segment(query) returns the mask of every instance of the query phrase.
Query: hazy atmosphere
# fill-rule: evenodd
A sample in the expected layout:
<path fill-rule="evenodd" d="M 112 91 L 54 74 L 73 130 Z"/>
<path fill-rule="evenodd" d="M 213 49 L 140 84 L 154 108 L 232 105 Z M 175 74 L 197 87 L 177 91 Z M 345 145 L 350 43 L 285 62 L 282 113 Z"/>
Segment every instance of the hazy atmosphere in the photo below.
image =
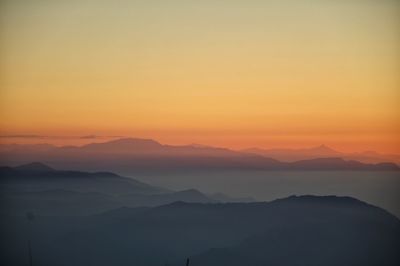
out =
<path fill-rule="evenodd" d="M 83 266 L 250 266 L 396 266 L 400 265 L 400 108 L 400 2 L 393 0 L 213 0 L 130 1 L 92 0 L 0 0 L 0 265 Z"/>

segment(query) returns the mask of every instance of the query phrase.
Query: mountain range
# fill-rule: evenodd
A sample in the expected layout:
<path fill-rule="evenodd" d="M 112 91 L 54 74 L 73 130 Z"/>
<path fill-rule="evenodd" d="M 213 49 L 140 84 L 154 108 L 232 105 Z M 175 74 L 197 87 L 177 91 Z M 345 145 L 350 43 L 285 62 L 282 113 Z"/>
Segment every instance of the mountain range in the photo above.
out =
<path fill-rule="evenodd" d="M 347 197 L 323 196 L 294 196 L 269 202 L 243 203 L 194 203 L 176 202 L 158 207 L 120 208 L 91 216 L 37 216 L 31 224 L 31 241 L 35 265 L 58 265 L 71 266 L 96 265 L 100 266 L 113 265 L 144 265 L 148 266 L 165 265 L 183 265 L 188 257 L 192 266 L 213 265 L 231 265 L 235 266 L 252 265 L 256 266 L 267 265 L 283 266 L 290 265 L 326 265 L 331 266 L 354 265 L 371 266 L 375 265 L 396 266 L 400 264 L 400 256 L 397 249 L 400 244 L 400 220 L 383 210 L 355 199 Z M 29 227 L 22 216 L 8 216 L 1 218 L 0 265 L 26 265 L 27 257 L 26 239 Z"/>
<path fill-rule="evenodd" d="M 148 184 L 110 172 L 91 172 L 71 170 L 58 170 L 45 164 L 36 162 L 12 167 L 0 167 L 0 265 L 24 265 L 28 263 L 27 238 L 31 242 L 34 265 L 50 265 L 77 266 L 91 265 L 106 266 L 140 265 L 147 266 L 167 265 L 174 266 L 183 265 L 188 257 L 192 266 L 210 265 L 254 266 L 271 265 L 280 266 L 291 265 L 330 266 L 353 265 L 373 266 L 377 265 L 396 266 L 400 264 L 400 257 L 397 249 L 400 244 L 400 220 L 385 210 L 350 197 L 324 196 L 293 196 L 268 202 L 237 202 L 252 200 L 248 198 L 235 199 L 219 193 L 208 195 L 194 189 L 174 191 Z M 292 163 L 298 167 L 311 167 L 303 161 Z M 318 159 L 323 168 L 324 159 Z"/>
<path fill-rule="evenodd" d="M 157 206 L 177 201 L 207 203 L 245 201 L 254 201 L 250 198 L 234 198 L 220 193 L 213 195 L 207 195 L 195 189 L 188 189 L 180 191 L 174 191 L 147 184 L 131 178 L 125 177 L 109 172 L 88 172 L 68 170 L 57 170 L 38 162 L 14 167 L 0 167 L 0 190 L 1 208 L 0 213 L 20 215 L 33 210 L 39 215 L 87 215 L 122 207 L 132 207 Z"/>
<path fill-rule="evenodd" d="M 231 169 L 236 170 L 400 170 L 396 163 L 383 161 L 371 163 L 367 163 L 355 160 L 348 156 L 334 151 L 324 145 L 316 149 L 291 151 L 285 150 L 265 150 L 253 149 L 241 151 L 198 145 L 183 145 L 179 146 L 165 145 L 150 139 L 125 138 L 102 143 L 93 143 L 78 147 L 74 146 L 57 147 L 49 145 L 0 145 L 0 153 L 2 164 L 13 165 L 35 161 L 39 161 L 53 165 L 59 168 L 98 171 L 109 170 L 120 173 L 150 173 L 148 172 L 219 170 Z"/>
<path fill-rule="evenodd" d="M 392 162 L 397 164 L 400 163 L 400 155 L 396 154 L 382 154 L 374 151 L 354 152 L 340 152 L 325 145 L 321 145 L 315 147 L 299 149 L 271 149 L 249 148 L 240 150 L 243 152 L 253 153 L 283 161 L 290 162 L 301 160 L 313 159 L 320 158 L 326 158 L 339 157 L 348 160 L 355 160 L 366 163 Z"/>

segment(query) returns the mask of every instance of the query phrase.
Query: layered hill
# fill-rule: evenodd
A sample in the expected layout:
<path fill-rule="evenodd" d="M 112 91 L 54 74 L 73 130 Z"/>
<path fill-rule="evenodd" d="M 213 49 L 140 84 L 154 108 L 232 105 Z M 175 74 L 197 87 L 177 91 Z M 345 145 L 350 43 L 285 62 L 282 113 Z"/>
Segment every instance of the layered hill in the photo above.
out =
<path fill-rule="evenodd" d="M 356 160 L 343 159 L 340 154 L 329 153 L 326 147 L 320 148 L 326 151 L 324 158 L 313 158 L 304 160 L 288 161 L 281 161 L 268 156 L 257 150 L 235 151 L 227 149 L 196 145 L 187 145 L 177 146 L 161 144 L 153 140 L 128 138 L 101 143 L 95 143 L 77 147 L 71 146 L 67 147 L 41 146 L 37 149 L 36 146 L 12 145 L 0 148 L 0 153 L 4 164 L 12 165 L 34 161 L 41 161 L 62 168 L 67 168 L 96 171 L 101 170 L 109 170 L 121 173 L 138 173 L 186 171 L 213 170 L 330 170 L 399 170 L 398 166 L 392 162 L 372 163 L 363 163 Z"/>
<path fill-rule="evenodd" d="M 112 209 L 122 207 L 156 206 L 171 203 L 177 201 L 210 203 L 219 201 L 218 197 L 208 196 L 194 189 L 189 189 L 181 191 L 173 191 L 144 183 L 131 178 L 125 177 L 109 172 L 89 172 L 65 170 L 57 170 L 41 163 L 31 163 L 15 167 L 0 167 L 0 195 L 1 203 L 0 214 L 23 215 L 27 212 L 33 211 L 38 214 L 45 215 L 60 215 L 64 216 L 71 215 L 93 214 Z M 235 201 L 233 197 L 229 200 Z"/>
<path fill-rule="evenodd" d="M 251 148 L 240 150 L 243 152 L 251 153 L 261 155 L 267 157 L 273 158 L 278 160 L 288 162 L 292 162 L 302 160 L 307 160 L 321 158 L 342 158 L 346 160 L 354 160 L 366 163 L 392 162 L 397 164 L 400 163 L 400 155 L 396 154 L 384 154 L 373 151 L 355 152 L 341 152 L 324 145 L 314 147 L 299 149 L 271 149 Z"/>
<path fill-rule="evenodd" d="M 196 266 L 207 265 L 327 265 L 331 266 L 354 265 L 377 265 L 394 266 L 400 264 L 400 257 L 397 249 L 400 243 L 400 220 L 383 210 L 352 198 L 329 196 L 324 197 L 308 196 L 294 196 L 270 202 L 249 203 L 207 204 L 178 202 L 153 208 L 121 208 L 98 215 L 85 217 L 37 217 L 33 237 L 36 263 L 43 265 L 58 265 L 61 261 L 65 266 L 96 265 L 148 265 L 184 265 L 186 258 L 190 258 L 190 265 Z M 16 265 L 24 259 L 26 244 L 24 223 L 15 218 L 1 220 L 2 228 L 8 229 L 1 240 L 5 247 L 1 251 L 0 262 L 5 265 Z"/>

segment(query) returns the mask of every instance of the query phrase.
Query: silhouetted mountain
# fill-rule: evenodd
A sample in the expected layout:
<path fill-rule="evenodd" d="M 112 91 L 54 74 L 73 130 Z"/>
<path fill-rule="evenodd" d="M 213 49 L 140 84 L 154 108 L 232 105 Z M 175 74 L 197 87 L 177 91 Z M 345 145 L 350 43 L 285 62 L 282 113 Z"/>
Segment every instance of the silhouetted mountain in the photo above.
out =
<path fill-rule="evenodd" d="M 399 170 L 399 168 L 396 164 L 392 163 L 365 164 L 357 161 L 348 161 L 341 158 L 317 158 L 319 159 L 314 159 L 298 161 L 289 164 L 291 168 L 297 170 Z"/>
<path fill-rule="evenodd" d="M 157 206 L 172 203 L 178 201 L 186 202 L 191 203 L 214 203 L 218 201 L 207 196 L 199 191 L 194 189 L 190 189 L 188 190 L 179 191 L 175 192 L 158 194 L 148 195 L 129 194 L 120 196 L 119 199 L 123 202 L 125 206 L 134 206 L 132 207 L 141 206 Z"/>
<path fill-rule="evenodd" d="M 0 184 L 10 189 L 36 191 L 53 190 L 60 189 L 81 192 L 97 192 L 109 194 L 135 193 L 144 194 L 153 194 L 167 192 L 168 190 L 146 184 L 131 178 L 123 177 L 110 172 L 89 172 L 65 170 L 56 170 L 48 166 L 41 163 L 32 163 L 15 167 L 0 167 Z"/>
<path fill-rule="evenodd" d="M 210 204 L 176 202 L 168 205 L 151 208 L 122 208 L 99 215 L 87 217 L 67 217 L 60 219 L 53 217 L 39 217 L 35 227 L 33 238 L 35 242 L 35 262 L 40 265 L 55 265 L 62 261 L 64 266 L 99 265 L 143 265 L 150 266 L 170 264 L 180 265 L 190 256 L 192 266 L 212 265 L 327 265 L 331 266 L 354 265 L 374 265 L 397 266 L 400 262 L 400 256 L 397 249 L 400 243 L 400 220 L 381 209 L 349 197 L 336 197 L 294 196 L 270 202 L 248 203 Z M 1 240 L 5 247 L 0 252 L 0 263 L 4 265 L 17 265 L 26 259 L 22 255 L 26 249 L 26 239 L 21 235 L 24 231 L 23 223 L 17 217 L 1 219 L 2 227 L 7 230 Z"/>
<path fill-rule="evenodd" d="M 215 200 L 222 203 L 235 202 L 243 202 L 241 203 L 248 202 L 253 202 L 257 201 L 253 198 L 251 197 L 232 197 L 228 195 L 221 193 L 215 193 L 208 196 Z"/>
<path fill-rule="evenodd" d="M 92 214 L 111 209 L 126 206 L 132 207 L 147 206 L 156 206 L 171 203 L 176 201 L 210 203 L 218 201 L 194 189 L 179 191 L 173 191 L 149 185 L 130 178 L 124 177 L 108 172 L 91 173 L 78 171 L 59 171 L 40 163 L 30 163 L 30 164 L 14 167 L 0 167 L 0 185 L 2 206 L 0 213 L 17 214 L 23 214 L 32 210 L 41 215 L 73 215 Z"/>
<path fill-rule="evenodd" d="M 3 205 L 2 209 L 0 213 L 17 214 L 23 214 L 34 209 L 37 214 L 44 215 L 59 215 L 63 216 L 70 215 L 83 215 L 99 213 L 103 211 L 123 207 L 146 207 L 157 206 L 174 202 L 179 201 L 197 203 L 214 203 L 218 201 L 211 198 L 196 190 L 188 190 L 173 192 L 153 194 L 142 194 L 134 193 L 118 195 L 112 195 L 96 192 L 82 192 L 60 189 L 36 191 L 3 191 L 1 196 Z"/>
<path fill-rule="evenodd" d="M 162 148 L 163 146 L 159 143 L 153 140 L 149 139 L 125 138 L 111 141 L 104 143 L 96 143 L 88 144 L 78 148 L 79 150 L 88 151 L 100 152 L 111 153 L 129 153 L 141 151 L 142 152 L 149 152 L 157 150 Z"/>
<path fill-rule="evenodd" d="M 390 154 L 381 154 L 377 152 L 373 151 L 359 152 L 350 153 L 342 152 L 337 151 L 325 145 L 320 145 L 320 146 L 308 148 L 300 149 L 269 149 L 251 148 L 240 150 L 244 152 L 256 154 L 286 162 L 292 162 L 296 161 L 313 159 L 324 158 L 331 158 L 338 157 L 342 158 L 346 160 L 354 160 L 359 161 L 365 163 L 372 163 L 374 164 L 383 162 L 387 162 L 400 163 L 400 155 Z"/>
<path fill-rule="evenodd" d="M 171 200 L 171 203 L 177 201 L 182 201 L 190 203 L 190 202 L 195 203 L 209 203 L 216 202 L 216 200 L 210 198 L 206 196 L 206 195 L 195 189 L 189 189 L 181 191 L 180 191 L 168 194 Z"/>
<path fill-rule="evenodd" d="M 400 223 L 380 210 L 352 198 L 322 197 L 302 196 L 304 197 L 291 197 L 273 202 L 277 206 L 282 207 L 284 212 L 296 206 L 305 213 L 295 222 L 285 219 L 259 234 L 246 238 L 237 245 L 221 248 L 214 248 L 191 258 L 192 265 L 270 265 L 332 265 L 395 265 L 400 262 L 400 257 L 396 252 L 396 243 L 400 243 Z M 338 208 L 338 212 L 336 217 L 330 212 L 329 208 Z M 351 217 L 347 211 L 354 211 L 355 215 Z M 315 212 L 309 213 L 308 207 L 313 208 Z M 388 222 L 389 229 L 383 225 Z M 326 206 L 327 210 L 321 210 Z M 382 247 L 379 243 L 385 243 Z"/>
<path fill-rule="evenodd" d="M 111 178 L 124 178 L 116 174 L 109 172 L 94 172 L 92 173 L 80 171 L 62 170 L 56 170 L 44 164 L 35 162 L 14 167 L 0 167 L 0 176 L 3 180 L 11 178 L 34 178 L 38 179 L 53 178 L 98 178 L 102 177 Z"/>
<path fill-rule="evenodd" d="M 63 147 L 37 151 L 28 150 L 23 151 L 20 147 L 14 151 L 1 152 L 4 162 L 9 164 L 24 163 L 34 160 L 49 163 L 59 168 L 70 168 L 84 170 L 109 170 L 121 173 L 153 173 L 178 172 L 213 170 L 399 170 L 398 165 L 391 163 L 367 164 L 351 160 L 339 159 L 341 154 L 325 146 L 316 147 L 307 151 L 312 158 L 316 153 L 324 157 L 292 162 L 284 162 L 257 154 L 250 152 L 240 152 L 227 149 L 195 145 L 184 145 L 180 146 L 164 145 L 152 140 L 127 138 L 103 143 L 94 143 L 79 147 Z M 300 154 L 299 158 L 304 157 L 305 150 L 292 152 L 296 154 Z M 280 153 L 276 151 L 272 155 Z"/>
<path fill-rule="evenodd" d="M 43 173 L 56 171 L 54 169 L 46 165 L 39 162 L 34 162 L 32 163 L 26 164 L 15 167 L 13 168 L 16 170 L 23 172 L 39 172 Z"/>
<path fill-rule="evenodd" d="M 258 154 L 268 157 L 271 157 L 279 160 L 286 161 L 294 161 L 307 159 L 311 159 L 329 157 L 340 157 L 341 153 L 325 145 L 321 145 L 319 146 L 302 149 L 269 149 L 251 148 L 240 150 L 246 152 Z"/>
<path fill-rule="evenodd" d="M 64 216 L 73 215 L 83 215 L 94 214 L 117 208 L 126 207 L 152 207 L 167 204 L 178 201 L 197 203 L 216 203 L 218 201 L 196 190 L 188 190 L 173 192 L 169 192 L 153 194 L 132 193 L 126 194 L 108 194 L 96 192 L 80 192 L 62 189 L 58 189 L 39 191 L 23 191 L 15 189 L 11 191 L 6 190 L 1 192 L 2 206 L 0 213 L 7 214 L 16 214 L 21 215 L 33 210 L 40 215 Z"/>

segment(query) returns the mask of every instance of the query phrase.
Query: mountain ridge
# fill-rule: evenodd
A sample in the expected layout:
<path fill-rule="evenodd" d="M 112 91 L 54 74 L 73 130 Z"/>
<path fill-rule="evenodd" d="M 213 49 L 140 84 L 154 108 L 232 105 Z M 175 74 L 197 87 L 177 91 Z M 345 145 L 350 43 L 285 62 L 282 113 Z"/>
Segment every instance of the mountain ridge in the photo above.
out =
<path fill-rule="evenodd" d="M 86 170 L 94 169 L 99 170 L 108 169 L 118 172 L 124 172 L 131 171 L 135 172 L 204 170 L 223 169 L 284 170 L 400 170 L 399 166 L 391 162 L 367 163 L 344 157 L 339 153 L 327 146 L 323 145 L 306 150 L 312 153 L 316 150 L 325 152 L 323 157 L 301 159 L 294 161 L 282 161 L 254 152 L 236 151 L 224 148 L 194 145 L 165 145 L 150 139 L 125 138 L 106 142 L 89 144 L 79 147 L 60 147 L 34 152 L 30 149 L 25 151 L 20 147 L 14 151 L 0 152 L 4 154 L 3 159 L 7 164 L 25 163 L 31 161 L 40 161 L 56 165 L 60 168 L 70 168 Z"/>
<path fill-rule="evenodd" d="M 66 265 L 83 266 L 89 262 L 101 266 L 113 264 L 119 266 L 138 263 L 149 266 L 164 265 L 167 261 L 171 265 L 181 265 L 189 256 L 191 266 L 211 265 L 231 265 L 235 266 L 250 265 L 298 265 L 299 260 L 305 265 L 327 265 L 331 266 L 350 265 L 374 265 L 397 266 L 400 259 L 397 250 L 400 233 L 400 220 L 381 209 L 349 197 L 328 196 L 324 197 L 308 195 L 285 198 L 276 201 L 249 203 L 197 203 L 177 202 L 150 208 L 122 208 L 89 217 L 84 224 L 76 229 L 68 229 L 66 233 L 52 233 L 47 236 L 51 238 L 52 247 L 42 246 L 46 250 L 52 251 L 40 253 L 48 264 L 61 259 Z M 64 228 L 55 225 L 64 220 L 56 220 L 52 228 Z M 114 248 L 117 242 L 118 248 Z"/>
<path fill-rule="evenodd" d="M 211 195 L 207 195 L 196 189 L 186 189 L 174 191 L 145 183 L 134 179 L 122 176 L 109 172 L 88 172 L 69 170 L 57 170 L 41 163 L 32 163 L 14 167 L 0 167 L 0 185 L 2 202 L 4 206 L 0 209 L 0 213 L 19 214 L 27 212 L 33 209 L 38 215 L 59 215 L 63 216 L 73 214 L 90 214 L 114 208 L 126 206 L 135 207 L 142 207 L 157 206 L 177 201 L 217 203 L 219 200 Z M 237 201 L 237 199 L 227 196 L 228 200 Z"/>
<path fill-rule="evenodd" d="M 291 162 L 302 160 L 319 158 L 324 157 L 340 157 L 349 160 L 357 160 L 364 163 L 371 163 L 390 162 L 398 164 L 400 163 L 400 155 L 396 154 L 382 154 L 378 152 L 374 151 L 350 152 L 341 152 L 334 149 L 322 143 L 321 145 L 308 148 L 300 148 L 296 149 L 280 148 L 270 149 L 253 147 L 239 150 L 239 151 L 257 154 L 277 159 L 282 161 Z"/>

